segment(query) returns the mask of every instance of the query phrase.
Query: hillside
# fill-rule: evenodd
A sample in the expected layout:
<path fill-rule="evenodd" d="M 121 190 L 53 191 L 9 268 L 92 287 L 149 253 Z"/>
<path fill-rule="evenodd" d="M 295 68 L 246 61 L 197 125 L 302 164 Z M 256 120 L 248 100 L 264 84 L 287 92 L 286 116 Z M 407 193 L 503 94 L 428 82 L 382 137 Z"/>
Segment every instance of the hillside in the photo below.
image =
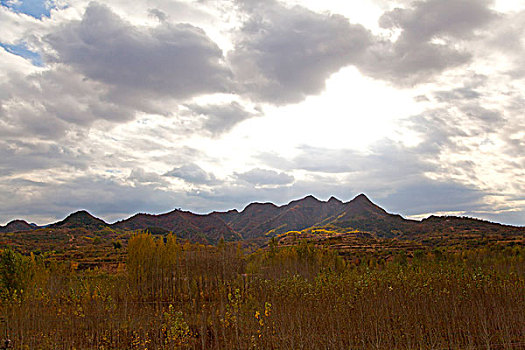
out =
<path fill-rule="evenodd" d="M 0 233 L 14 232 L 23 231 L 29 231 L 35 229 L 37 226 L 33 224 L 30 224 L 23 220 L 13 220 L 4 226 L 0 226 Z"/>
<path fill-rule="evenodd" d="M 333 197 L 327 202 L 321 201 L 310 195 L 304 198 L 292 201 L 288 204 L 281 206 L 277 206 L 272 203 L 255 203 L 249 204 L 242 212 L 232 211 L 223 213 L 217 212 L 210 214 L 220 218 L 241 234 L 244 239 L 251 239 L 277 235 L 292 230 L 301 230 L 313 226 L 322 222 L 328 218 L 340 213 L 343 208 L 343 203 Z"/>
<path fill-rule="evenodd" d="M 251 203 L 241 212 L 236 211 L 220 212 L 215 212 L 210 215 L 220 218 L 233 229 L 240 233 L 244 239 L 250 237 L 250 233 L 257 232 L 258 227 L 265 222 L 273 218 L 280 213 L 281 208 L 272 203 Z"/>
<path fill-rule="evenodd" d="M 239 234 L 229 227 L 225 222 L 213 215 L 200 215 L 185 211 L 175 210 L 168 213 L 158 215 L 144 214 L 137 214 L 125 220 L 117 222 L 110 227 L 122 230 L 131 230 L 170 231 L 176 233 L 179 237 L 188 239 L 195 242 L 216 244 L 223 237 L 226 241 L 238 240 L 242 238 Z"/>
<path fill-rule="evenodd" d="M 416 221 L 404 219 L 399 215 L 390 214 L 380 207 L 371 202 L 364 194 L 360 194 L 349 202 L 345 203 L 343 211 L 336 217 L 331 218 L 327 223 L 341 229 L 354 229 L 364 231 L 372 232 L 381 237 L 391 237 L 408 232 Z"/>
<path fill-rule="evenodd" d="M 81 210 L 71 214 L 63 220 L 49 225 L 49 228 L 84 228 L 90 230 L 97 230 L 109 225 L 100 219 L 95 217 L 85 210 Z"/>
<path fill-rule="evenodd" d="M 168 232 L 176 233 L 177 237 L 204 244 L 216 244 L 222 237 L 227 241 L 247 241 L 260 245 L 265 243 L 269 238 L 279 236 L 292 231 L 301 231 L 323 227 L 327 231 L 341 233 L 358 232 L 370 234 L 378 238 L 390 238 L 411 239 L 422 236 L 455 234 L 480 233 L 505 235 L 524 234 L 525 228 L 509 226 L 470 218 L 433 216 L 420 221 L 408 220 L 397 214 L 392 214 L 375 204 L 363 193 L 348 202 L 343 202 L 333 197 L 326 201 L 322 201 L 310 195 L 281 206 L 270 203 L 251 203 L 241 211 L 214 212 L 203 215 L 181 210 L 175 210 L 167 213 L 156 215 L 140 213 L 111 225 L 83 210 L 72 214 L 63 220 L 45 227 L 52 229 L 70 229 L 81 228 L 89 231 L 110 230 L 121 232 L 140 230 L 147 230 L 153 233 L 164 234 Z M 20 220 L 16 220 L 0 228 L 1 233 L 32 230 L 39 227 Z"/>

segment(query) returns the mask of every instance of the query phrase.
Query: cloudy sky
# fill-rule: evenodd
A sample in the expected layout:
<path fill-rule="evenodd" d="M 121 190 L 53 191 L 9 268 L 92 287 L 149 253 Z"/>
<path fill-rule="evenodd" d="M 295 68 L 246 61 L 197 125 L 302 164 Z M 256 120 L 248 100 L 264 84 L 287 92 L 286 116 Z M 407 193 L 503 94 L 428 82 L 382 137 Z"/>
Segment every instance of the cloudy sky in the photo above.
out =
<path fill-rule="evenodd" d="M 137 212 L 159 213 L 181 208 L 201 213 L 243 207 L 251 201 L 269 201 L 280 204 L 312 194 L 324 201 L 333 195 L 345 201 L 362 192 L 389 211 L 415 218 L 436 214 L 464 215 L 525 226 L 525 0 L 350 0 L 192 0 L 113 0 L 101 2 L 78 0 L 0 0 L 0 225 L 20 217 L 43 225 L 83 208 L 110 222 Z"/>

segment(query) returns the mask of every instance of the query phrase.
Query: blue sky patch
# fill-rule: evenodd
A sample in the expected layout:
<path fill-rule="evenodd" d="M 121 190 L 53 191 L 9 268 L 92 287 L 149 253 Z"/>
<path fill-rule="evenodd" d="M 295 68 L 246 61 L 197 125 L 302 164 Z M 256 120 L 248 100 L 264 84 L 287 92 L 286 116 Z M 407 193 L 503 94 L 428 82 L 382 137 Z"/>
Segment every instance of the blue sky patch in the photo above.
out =
<path fill-rule="evenodd" d="M 0 43 L 0 47 L 4 48 L 8 52 L 22 57 L 26 59 L 31 61 L 33 65 L 41 67 L 45 65 L 44 64 L 42 58 L 37 52 L 32 51 L 27 48 L 26 44 L 22 43 L 22 44 L 15 45 Z"/>
<path fill-rule="evenodd" d="M 23 13 L 38 19 L 42 19 L 42 17 L 49 17 L 51 9 L 55 8 L 54 1 L 44 0 L 0 0 L 1 5 L 8 8 L 13 11 L 17 13 Z"/>

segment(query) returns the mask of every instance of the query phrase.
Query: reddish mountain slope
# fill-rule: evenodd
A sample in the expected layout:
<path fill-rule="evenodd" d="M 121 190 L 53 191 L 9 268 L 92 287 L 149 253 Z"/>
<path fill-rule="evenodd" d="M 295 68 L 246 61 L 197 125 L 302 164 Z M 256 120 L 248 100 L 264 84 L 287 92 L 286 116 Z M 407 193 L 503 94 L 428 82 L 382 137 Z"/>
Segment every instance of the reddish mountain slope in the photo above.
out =
<path fill-rule="evenodd" d="M 415 221 L 403 219 L 400 215 L 389 214 L 383 209 L 370 201 L 364 194 L 360 194 L 352 200 L 344 204 L 344 210 L 336 217 L 327 222 L 334 226 L 346 229 L 356 229 L 356 230 L 373 232 L 380 236 L 389 237 L 397 235 L 410 229 L 416 223 Z"/>
<path fill-rule="evenodd" d="M 177 210 L 159 215 L 137 214 L 125 220 L 109 225 L 85 211 L 80 211 L 72 214 L 65 219 L 49 226 L 51 228 L 75 228 L 80 227 L 95 231 L 107 226 L 120 230 L 148 230 L 152 232 L 165 232 L 170 231 L 181 237 L 197 242 L 214 244 L 222 238 L 228 241 L 252 239 L 260 243 L 270 237 L 291 231 L 300 231 L 310 228 L 329 227 L 329 231 L 352 232 L 357 231 L 370 233 L 377 237 L 387 237 L 412 238 L 416 236 L 438 233 L 452 234 L 458 232 L 488 233 L 505 235 L 512 234 L 524 234 L 525 228 L 508 226 L 470 218 L 448 217 L 431 217 L 421 221 L 407 220 L 398 215 L 391 214 L 373 203 L 362 193 L 348 202 L 344 203 L 333 197 L 326 201 L 321 201 L 312 196 L 308 196 L 281 206 L 270 203 L 251 203 L 243 211 L 231 210 L 227 212 L 215 212 L 205 215 L 200 215 L 185 211 Z M 34 229 L 26 222 L 18 220 L 0 228 L 0 232 L 6 232 Z"/>
<path fill-rule="evenodd" d="M 212 215 L 200 215 L 185 211 L 176 210 L 168 213 L 159 215 L 143 214 L 137 214 L 130 218 L 116 223 L 110 226 L 118 229 L 131 230 L 142 230 L 159 228 L 176 233 L 180 237 L 189 239 L 196 242 L 209 243 L 216 243 L 222 238 L 228 241 L 241 239 L 240 235 L 229 227 L 224 221 Z"/>
<path fill-rule="evenodd" d="M 241 234 L 243 238 L 253 237 L 252 232 L 258 232 L 257 227 L 278 215 L 282 210 L 281 208 L 272 203 L 251 203 L 241 212 L 236 211 L 234 212 L 230 211 L 225 213 L 220 213 L 216 212 L 211 214 L 220 218 L 228 224 L 233 229 Z M 260 233 L 264 235 L 264 232 Z"/>
<path fill-rule="evenodd" d="M 23 220 L 14 220 L 10 222 L 5 226 L 0 226 L 0 232 L 5 233 L 11 232 L 28 231 L 29 231 L 34 229 L 38 227 L 34 224 L 32 225 Z"/>
<path fill-rule="evenodd" d="M 50 228 L 80 228 L 80 227 L 92 230 L 98 230 L 109 225 L 100 219 L 95 217 L 85 210 L 82 210 L 71 214 L 63 220 L 53 224 L 49 225 Z"/>
<path fill-rule="evenodd" d="M 254 237 L 266 234 L 273 236 L 289 231 L 295 231 L 304 229 L 321 223 L 327 219 L 341 212 L 344 203 L 332 197 L 329 201 L 325 202 L 319 200 L 312 196 L 307 196 L 305 198 L 291 202 L 287 205 L 280 207 L 278 215 L 254 227 L 248 231 L 243 231 L 245 238 Z"/>

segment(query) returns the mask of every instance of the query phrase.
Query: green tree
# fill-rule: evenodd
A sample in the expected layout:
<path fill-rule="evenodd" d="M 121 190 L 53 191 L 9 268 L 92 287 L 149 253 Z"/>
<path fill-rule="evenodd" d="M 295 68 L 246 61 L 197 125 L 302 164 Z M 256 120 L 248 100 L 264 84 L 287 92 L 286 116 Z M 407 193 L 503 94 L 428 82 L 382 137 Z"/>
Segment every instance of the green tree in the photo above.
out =
<path fill-rule="evenodd" d="M 30 282 L 33 276 L 34 261 L 29 257 L 25 257 L 9 248 L 1 252 L 0 253 L 0 290 L 10 293 L 25 289 Z"/>

